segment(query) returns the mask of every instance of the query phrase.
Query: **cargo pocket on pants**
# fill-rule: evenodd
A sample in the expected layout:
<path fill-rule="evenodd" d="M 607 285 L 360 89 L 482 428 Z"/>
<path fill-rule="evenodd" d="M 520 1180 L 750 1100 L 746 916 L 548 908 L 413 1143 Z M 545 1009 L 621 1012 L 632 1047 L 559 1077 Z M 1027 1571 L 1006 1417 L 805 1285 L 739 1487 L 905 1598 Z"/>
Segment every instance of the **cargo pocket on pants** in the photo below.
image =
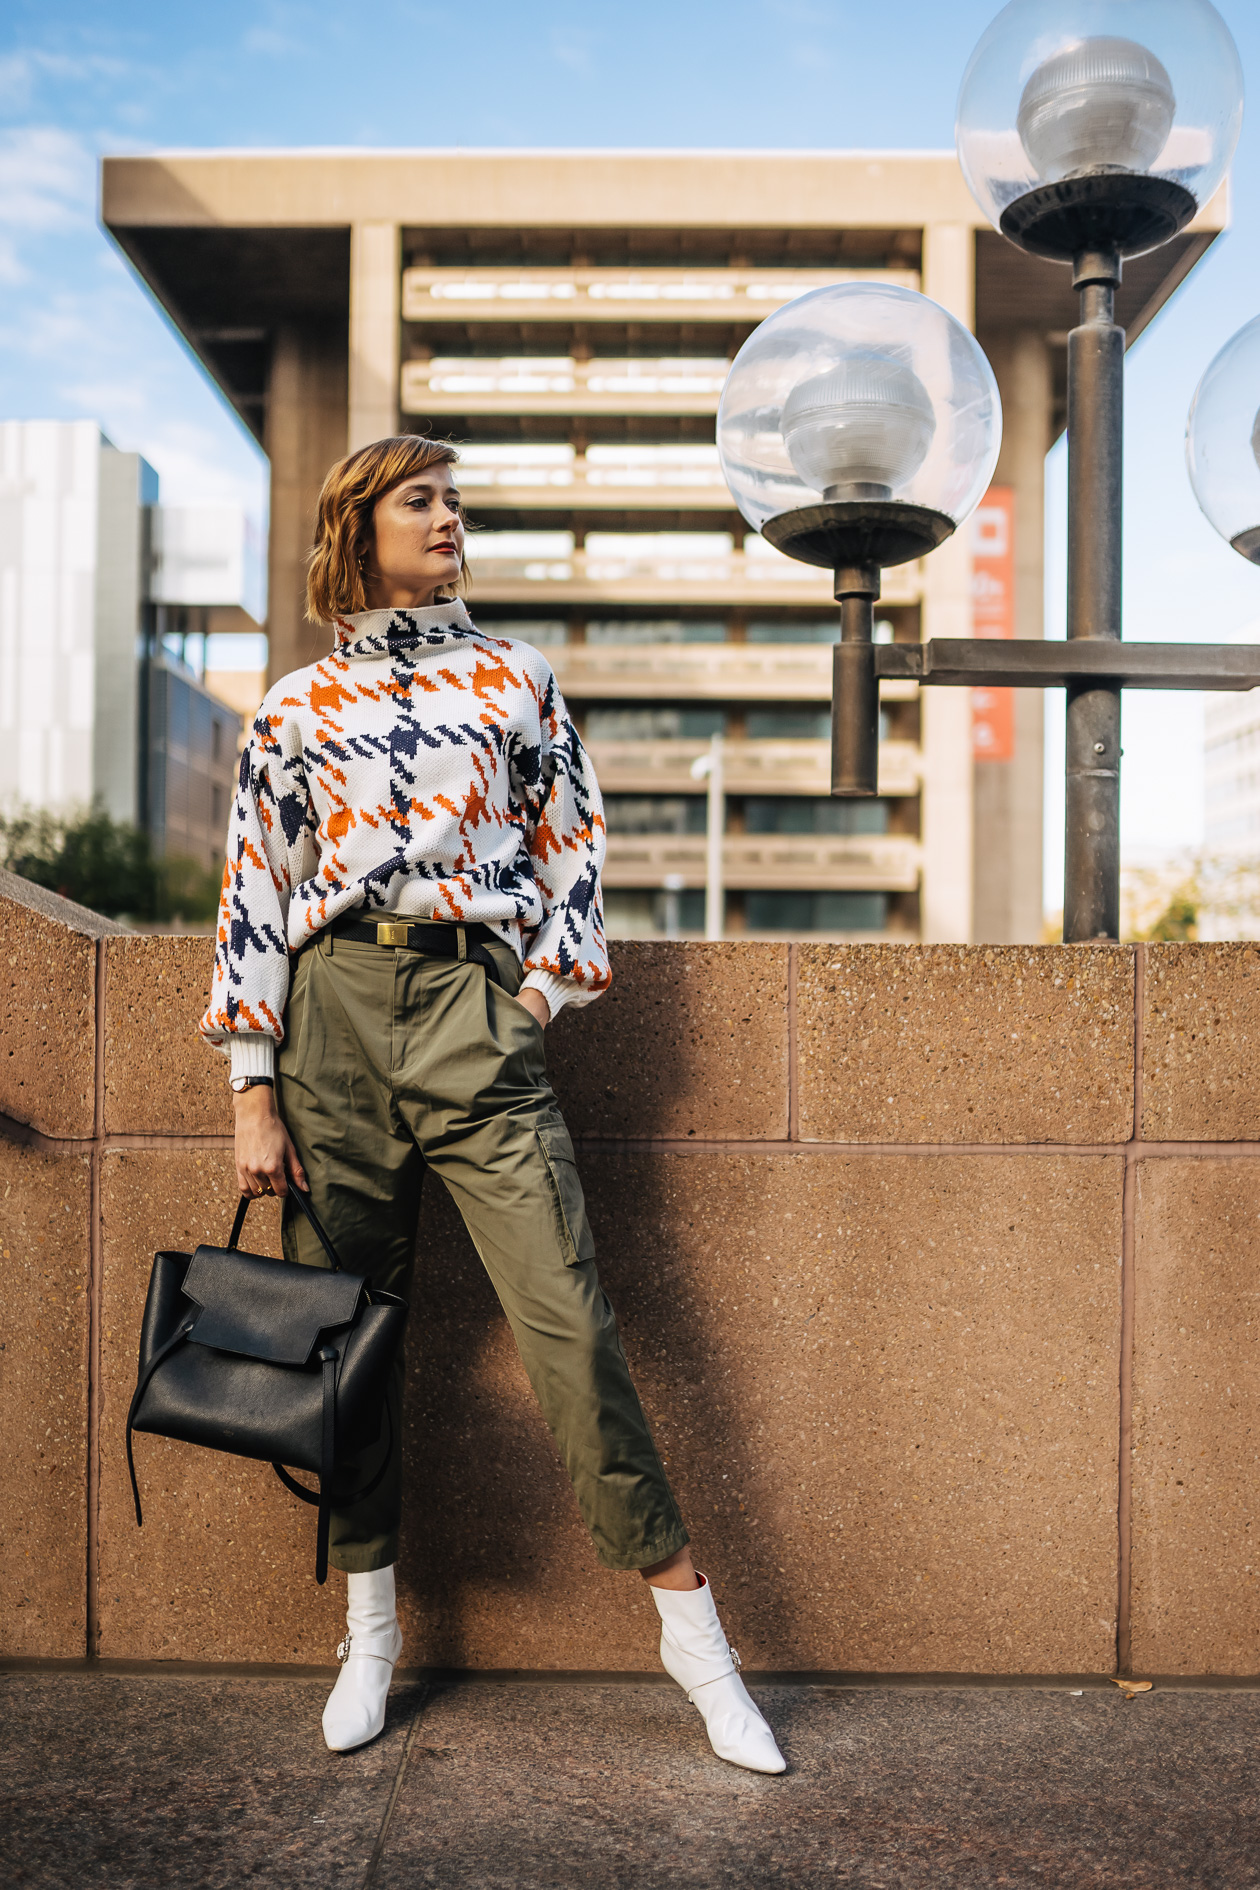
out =
<path fill-rule="evenodd" d="M 538 1126 L 536 1132 L 549 1175 L 567 1265 L 574 1265 L 595 1258 L 595 1246 L 586 1213 L 581 1182 L 577 1171 L 572 1143 L 568 1130 L 561 1122 Z"/>

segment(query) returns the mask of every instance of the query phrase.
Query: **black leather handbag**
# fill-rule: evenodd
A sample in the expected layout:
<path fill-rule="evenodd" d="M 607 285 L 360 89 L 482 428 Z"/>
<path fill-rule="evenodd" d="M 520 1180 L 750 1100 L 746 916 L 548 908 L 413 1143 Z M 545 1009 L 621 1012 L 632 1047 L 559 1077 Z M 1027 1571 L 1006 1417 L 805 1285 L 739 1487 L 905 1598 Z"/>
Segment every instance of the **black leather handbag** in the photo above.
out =
<path fill-rule="evenodd" d="M 365 1449 L 380 1437 L 389 1372 L 400 1344 L 408 1308 L 403 1298 L 371 1288 L 364 1278 L 345 1272 L 305 1193 L 291 1187 L 290 1198 L 309 1221 L 331 1264 L 331 1271 L 237 1250 L 250 1197 L 242 1197 L 226 1249 L 200 1245 L 192 1255 L 159 1251 L 154 1260 L 142 1325 L 137 1383 L 127 1419 L 126 1446 L 137 1524 L 143 1523 L 131 1434 L 138 1430 L 269 1463 L 289 1491 L 318 1508 L 316 1580 L 325 1582 L 333 1485 L 339 1456 Z M 370 1484 L 337 1499 L 349 1504 L 371 1494 L 383 1478 L 396 1442 L 391 1428 L 384 1461 Z M 286 1464 L 318 1475 L 318 1492 L 310 1492 L 287 1473 Z"/>

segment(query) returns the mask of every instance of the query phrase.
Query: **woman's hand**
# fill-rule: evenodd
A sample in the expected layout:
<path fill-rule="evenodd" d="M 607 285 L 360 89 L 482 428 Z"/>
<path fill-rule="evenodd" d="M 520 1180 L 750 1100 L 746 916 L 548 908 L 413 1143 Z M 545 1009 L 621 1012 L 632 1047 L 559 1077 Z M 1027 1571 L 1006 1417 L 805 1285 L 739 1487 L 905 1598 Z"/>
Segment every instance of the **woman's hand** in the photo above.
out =
<path fill-rule="evenodd" d="M 240 1194 L 254 1196 L 271 1193 L 283 1198 L 291 1181 L 304 1192 L 309 1191 L 309 1184 L 292 1142 L 276 1108 L 274 1088 L 264 1085 L 258 1085 L 235 1095 L 235 1166 Z"/>
<path fill-rule="evenodd" d="M 536 987 L 529 987 L 519 990 L 516 999 L 534 1018 L 541 1028 L 545 1030 L 551 1019 L 551 1011 L 546 999 Z"/>

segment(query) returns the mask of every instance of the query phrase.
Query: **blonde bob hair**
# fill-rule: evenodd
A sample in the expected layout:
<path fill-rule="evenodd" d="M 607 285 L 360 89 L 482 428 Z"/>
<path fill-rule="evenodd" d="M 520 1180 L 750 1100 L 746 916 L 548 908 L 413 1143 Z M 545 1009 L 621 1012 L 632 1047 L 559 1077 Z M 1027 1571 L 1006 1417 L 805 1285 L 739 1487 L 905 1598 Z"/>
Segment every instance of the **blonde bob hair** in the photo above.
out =
<path fill-rule="evenodd" d="M 439 465 L 457 463 L 459 454 L 451 443 L 406 434 L 385 438 L 363 447 L 334 464 L 326 476 L 318 499 L 314 544 L 308 558 L 306 615 L 313 622 L 331 622 L 338 617 L 367 610 L 363 571 L 373 543 L 373 512 L 378 501 L 399 484 Z M 468 581 L 468 567 L 464 561 L 455 593 L 462 594 Z"/>

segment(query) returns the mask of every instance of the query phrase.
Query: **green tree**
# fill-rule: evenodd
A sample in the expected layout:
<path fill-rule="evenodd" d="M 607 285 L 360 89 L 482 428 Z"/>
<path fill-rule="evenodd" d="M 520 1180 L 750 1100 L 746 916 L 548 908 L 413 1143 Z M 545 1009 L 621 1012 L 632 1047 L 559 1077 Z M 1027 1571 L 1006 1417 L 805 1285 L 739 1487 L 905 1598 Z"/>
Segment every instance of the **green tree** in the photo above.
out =
<path fill-rule="evenodd" d="M 1198 916 L 1197 901 L 1189 889 L 1184 889 L 1172 897 L 1164 911 L 1142 936 L 1149 942 L 1196 942 L 1198 937 Z"/>
<path fill-rule="evenodd" d="M 114 821 L 99 804 L 66 816 L 27 809 L 0 819 L 0 863 L 5 869 L 105 916 L 150 924 L 177 918 L 194 922 L 214 919 L 220 881 L 194 861 L 180 857 L 156 858 L 148 834 L 132 825 Z"/>

